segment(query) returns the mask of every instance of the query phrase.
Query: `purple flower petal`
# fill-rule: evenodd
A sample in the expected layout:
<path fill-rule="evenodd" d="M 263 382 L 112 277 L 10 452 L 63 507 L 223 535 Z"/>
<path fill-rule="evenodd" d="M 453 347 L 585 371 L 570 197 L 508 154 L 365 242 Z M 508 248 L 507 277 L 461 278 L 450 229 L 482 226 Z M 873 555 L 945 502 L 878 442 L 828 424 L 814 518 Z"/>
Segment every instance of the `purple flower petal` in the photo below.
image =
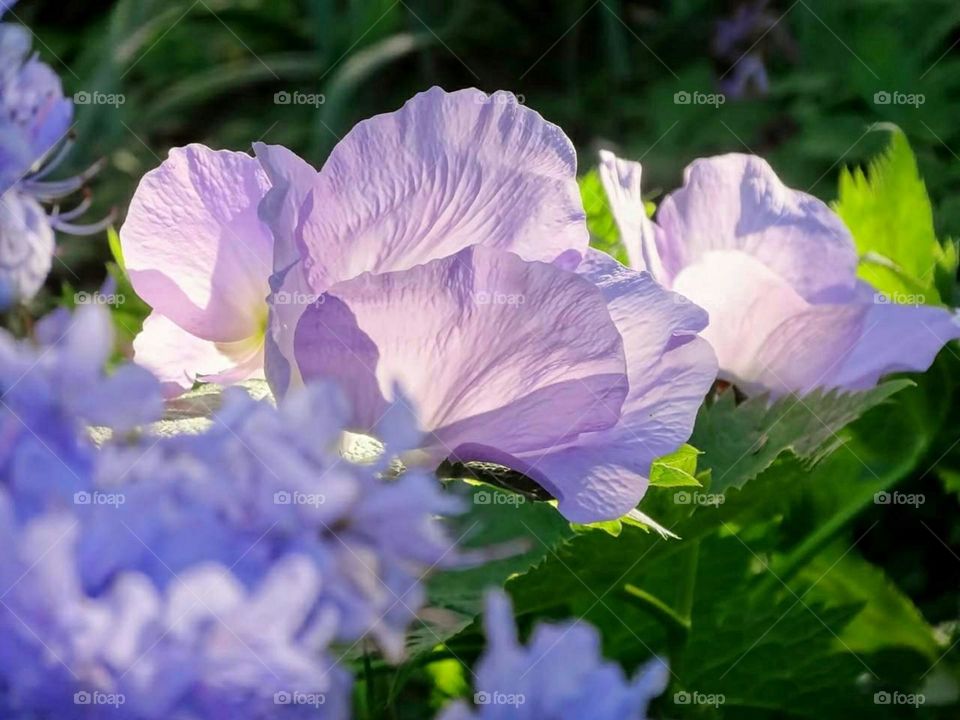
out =
<path fill-rule="evenodd" d="M 812 302 L 838 298 L 854 291 L 857 256 L 849 231 L 827 205 L 813 196 L 788 188 L 781 182 L 767 162 L 756 156 L 730 154 L 694 161 L 685 170 L 683 187 L 667 196 L 659 208 L 657 219 L 664 232 L 661 253 L 670 282 L 685 267 L 700 260 L 706 252 L 724 250 L 738 250 L 753 256 L 782 277 L 804 298 Z"/>
<path fill-rule="evenodd" d="M 610 429 L 582 435 L 570 444 L 529 453 L 509 463 L 540 482 L 558 497 L 560 511 L 572 521 L 585 522 L 618 518 L 635 507 L 646 491 L 651 461 L 675 450 L 691 436 L 697 411 L 717 374 L 717 359 L 708 343 L 695 335 L 705 327 L 707 318 L 703 310 L 676 294 L 663 289 L 646 273 L 632 272 L 601 252 L 590 252 L 578 272 L 596 284 L 603 293 L 613 319 L 623 337 L 630 387 L 619 422 Z"/>
<path fill-rule="evenodd" d="M 54 234 L 43 209 L 33 198 L 10 190 L 0 196 L 0 283 L 16 301 L 27 301 L 34 297 L 42 286 L 52 266 L 55 243 Z"/>
<path fill-rule="evenodd" d="M 147 303 L 189 333 L 208 340 L 236 342 L 260 333 L 266 315 L 264 301 L 267 295 L 273 244 L 268 228 L 257 218 L 257 206 L 270 185 L 257 160 L 244 153 L 211 150 L 200 145 L 172 149 L 167 160 L 158 168 L 146 174 L 137 189 L 121 232 L 125 262 L 134 288 Z"/>
<path fill-rule="evenodd" d="M 478 244 L 513 251 L 525 259 L 551 261 L 569 249 L 584 252 L 589 242 L 576 180 L 576 154 L 570 141 L 558 127 L 544 120 L 538 113 L 519 104 L 513 95 L 501 91 L 491 96 L 474 89 L 449 93 L 434 87 L 408 101 L 400 110 L 371 118 L 356 125 L 331 153 L 312 190 L 312 212 L 301 217 L 306 274 L 314 291 L 322 292 L 335 283 L 368 271 L 381 272 L 406 269 Z"/>
<path fill-rule="evenodd" d="M 365 275 L 333 286 L 327 296 L 305 313 L 296 332 L 296 356 L 304 379 L 331 378 L 341 382 L 355 404 L 354 425 L 366 429 L 374 427 L 385 407 L 385 397 L 396 381 L 416 404 L 423 430 L 430 432 L 426 454 L 436 462 L 454 454 L 465 460 L 480 460 L 488 447 L 513 454 L 548 447 L 583 432 L 604 429 L 617 421 L 626 389 L 622 341 L 599 291 L 584 279 L 546 263 L 528 263 L 512 253 L 474 246 L 452 256 L 401 272 Z"/>

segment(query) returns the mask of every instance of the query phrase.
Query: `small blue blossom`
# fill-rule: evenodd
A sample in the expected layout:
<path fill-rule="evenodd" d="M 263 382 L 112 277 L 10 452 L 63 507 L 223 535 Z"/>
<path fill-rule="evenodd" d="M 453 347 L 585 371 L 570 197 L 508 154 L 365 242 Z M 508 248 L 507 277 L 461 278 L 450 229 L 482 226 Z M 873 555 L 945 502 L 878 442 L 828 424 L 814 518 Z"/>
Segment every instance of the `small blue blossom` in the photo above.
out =
<path fill-rule="evenodd" d="M 450 706 L 441 716 L 441 720 L 579 720 L 645 720 L 650 701 L 662 693 L 670 679 L 666 662 L 656 658 L 643 667 L 632 680 L 628 680 L 619 666 L 602 658 L 599 634 L 594 628 L 580 621 L 563 624 L 542 624 L 536 627 L 526 648 L 518 642 L 510 602 L 502 592 L 496 591 L 487 596 L 485 622 L 487 637 L 487 650 L 475 669 L 476 682 L 473 708 L 462 702 Z"/>
<path fill-rule="evenodd" d="M 0 330 L 0 486 L 8 486 L 18 497 L 17 510 L 28 515 L 51 507 L 72 506 L 75 493 L 90 490 L 95 462 L 95 449 L 87 434 L 88 425 L 98 425 L 124 431 L 158 418 L 163 408 L 158 383 L 148 372 L 134 365 L 124 365 L 109 375 L 103 370 L 112 346 L 112 325 L 107 310 L 94 305 L 82 307 L 72 314 L 63 308 L 44 317 L 35 327 L 38 344 L 17 340 Z"/>
<path fill-rule="evenodd" d="M 311 559 L 322 581 L 316 590 L 310 624 L 336 624 L 337 640 L 352 645 L 369 634 L 391 660 L 403 655 L 405 630 L 426 599 L 421 577 L 438 565 L 450 564 L 458 556 L 435 516 L 457 511 L 459 503 L 443 493 L 432 474 L 412 469 L 390 478 L 386 459 L 403 451 L 403 447 L 389 447 L 366 464 L 348 461 L 340 452 L 347 411 L 342 395 L 331 386 L 314 384 L 287 398 L 279 408 L 252 399 L 241 390 L 230 391 L 210 430 L 202 434 L 146 439 L 143 447 L 105 447 L 97 474 L 97 486 L 102 493 L 122 492 L 126 501 L 119 507 L 90 507 L 89 529 L 81 540 L 81 561 L 87 590 L 96 593 L 124 569 L 137 568 L 163 588 L 196 563 L 213 561 L 228 567 L 249 588 L 255 587 L 279 559 L 293 554 Z M 384 439 L 401 438 L 404 433 L 383 422 Z M 405 412 L 387 413 L 403 421 Z"/>

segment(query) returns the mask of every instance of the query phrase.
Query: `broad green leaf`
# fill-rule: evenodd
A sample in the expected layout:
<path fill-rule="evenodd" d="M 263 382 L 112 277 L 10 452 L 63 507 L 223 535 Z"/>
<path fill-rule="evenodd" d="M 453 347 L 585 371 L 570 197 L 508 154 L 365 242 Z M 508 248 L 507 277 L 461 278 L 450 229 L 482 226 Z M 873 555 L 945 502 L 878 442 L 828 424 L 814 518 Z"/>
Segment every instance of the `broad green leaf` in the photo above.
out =
<path fill-rule="evenodd" d="M 845 169 L 840 173 L 839 196 L 835 209 L 852 233 L 860 256 L 859 276 L 895 302 L 937 304 L 942 301 L 936 285 L 940 273 L 954 275 L 957 267 L 956 253 L 941 246 L 936 237 L 931 203 L 908 140 L 899 129 L 892 128 L 890 144 L 886 151 L 870 162 L 866 172 L 859 168 Z"/>
<path fill-rule="evenodd" d="M 701 482 L 696 478 L 697 458 L 701 451 L 688 444 L 684 444 L 675 452 L 654 461 L 651 467 L 650 476 L 650 485 L 658 487 L 702 487 Z"/>
<path fill-rule="evenodd" d="M 700 408 L 691 443 L 701 450 L 700 466 L 712 470 L 711 491 L 719 494 L 731 487 L 740 487 L 771 465 L 781 453 L 789 451 L 812 464 L 823 458 L 841 442 L 838 431 L 864 413 L 913 383 L 908 380 L 891 380 L 868 391 L 852 393 L 816 390 L 803 397 L 787 396 L 771 404 L 765 396 L 754 397 L 737 406 L 732 392 L 722 392 L 712 404 Z"/>
<path fill-rule="evenodd" d="M 882 570 L 866 561 L 845 542 L 835 542 L 830 548 L 816 556 L 797 576 L 796 582 L 792 584 L 798 594 L 806 592 L 810 601 L 821 602 L 863 604 L 863 609 L 840 634 L 840 640 L 853 652 L 868 653 L 891 647 L 903 647 L 912 649 L 923 655 L 930 664 L 934 663 L 945 649 L 938 646 L 933 629 L 926 621 L 911 600 L 888 579 Z"/>

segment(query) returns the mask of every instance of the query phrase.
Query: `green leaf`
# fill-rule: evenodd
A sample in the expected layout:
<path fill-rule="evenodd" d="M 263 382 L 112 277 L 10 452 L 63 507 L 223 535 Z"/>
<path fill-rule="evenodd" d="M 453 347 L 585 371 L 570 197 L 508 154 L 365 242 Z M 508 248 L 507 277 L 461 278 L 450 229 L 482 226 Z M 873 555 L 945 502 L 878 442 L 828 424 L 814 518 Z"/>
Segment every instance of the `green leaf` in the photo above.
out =
<path fill-rule="evenodd" d="M 835 204 L 835 209 L 852 233 L 861 259 L 858 275 L 895 302 L 939 304 L 942 298 L 936 287 L 939 274 L 955 275 L 958 261 L 954 250 L 945 250 L 938 241 L 935 233 L 932 207 L 913 152 L 904 133 L 894 127 L 891 132 L 890 144 L 884 153 L 870 162 L 866 172 L 859 168 L 842 170 L 839 182 L 839 199 Z"/>
<path fill-rule="evenodd" d="M 852 393 L 816 390 L 802 397 L 787 396 L 770 405 L 766 396 L 754 397 L 737 406 L 732 392 L 722 392 L 712 404 L 701 406 L 691 442 L 702 451 L 701 465 L 712 470 L 711 492 L 720 493 L 731 487 L 740 487 L 766 469 L 784 452 L 790 451 L 799 458 L 813 464 L 828 454 L 843 440 L 836 434 L 847 424 L 899 391 L 914 384 L 908 380 L 891 380 L 868 391 Z"/>
<path fill-rule="evenodd" d="M 824 552 L 815 557 L 797 576 L 795 588 L 798 593 L 806 592 L 809 600 L 837 604 L 861 604 L 865 607 L 840 634 L 840 639 L 852 652 L 869 653 L 885 648 L 898 647 L 910 648 L 923 655 L 930 664 L 936 662 L 943 650 L 939 647 L 933 630 L 910 599 L 889 580 L 881 569 L 867 562 L 844 542 L 836 542 Z"/>
<path fill-rule="evenodd" d="M 593 169 L 579 179 L 580 192 L 587 219 L 587 225 L 591 238 L 591 245 L 597 249 L 607 253 L 614 257 L 622 263 L 627 264 L 626 251 L 621 242 L 618 229 L 615 222 L 597 170 Z"/>
<path fill-rule="evenodd" d="M 650 485 L 658 487 L 702 487 L 701 482 L 696 478 L 697 458 L 701 451 L 688 444 L 684 444 L 675 452 L 655 460 L 651 466 L 650 477 Z"/>
<path fill-rule="evenodd" d="M 120 270 L 125 274 L 126 270 L 120 240 L 117 232 L 115 228 L 111 226 L 107 230 L 108 245 L 112 255 Z"/>

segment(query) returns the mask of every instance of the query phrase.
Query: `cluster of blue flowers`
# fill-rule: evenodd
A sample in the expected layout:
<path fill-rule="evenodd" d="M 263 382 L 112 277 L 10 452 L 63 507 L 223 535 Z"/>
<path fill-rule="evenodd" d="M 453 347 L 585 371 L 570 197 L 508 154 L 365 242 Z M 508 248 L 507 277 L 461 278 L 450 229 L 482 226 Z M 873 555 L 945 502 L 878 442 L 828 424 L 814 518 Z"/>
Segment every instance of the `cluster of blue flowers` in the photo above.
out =
<path fill-rule="evenodd" d="M 391 660 L 402 657 L 406 627 L 425 602 L 421 577 L 458 557 L 437 516 L 457 512 L 457 503 L 425 472 L 409 471 L 392 478 L 388 460 L 409 440 L 410 417 L 402 406 L 387 414 L 382 424 L 384 447 L 361 463 L 348 460 L 341 451 L 347 406 L 332 386 L 310 385 L 285 400 L 280 409 L 236 389 L 228 394 L 210 429 L 202 434 L 161 436 L 134 429 L 158 417 L 162 405 L 157 381 L 143 369 L 127 364 L 108 375 L 102 370 L 112 341 L 107 311 L 91 305 L 75 312 L 57 311 L 39 323 L 37 346 L 0 332 L 0 580 L 0 717 L 25 717 L 255 718 L 276 716 L 347 717 L 351 678 L 336 662 L 369 636 Z M 109 425 L 114 437 L 98 448 L 88 434 L 89 425 Z"/>
<path fill-rule="evenodd" d="M 50 215 L 43 205 L 78 191 L 98 169 L 97 165 L 73 177 L 57 180 L 48 179 L 68 153 L 72 144 L 73 104 L 63 93 L 60 79 L 52 69 L 32 54 L 29 30 L 15 23 L 1 22 L 0 27 L 0 251 L 0 309 L 15 303 L 29 300 L 38 292 L 51 268 L 55 248 L 54 230 L 80 235 L 101 232 L 113 218 L 108 217 L 97 223 L 85 225 L 74 223 L 90 206 L 89 195 L 71 210 L 61 212 L 58 206 Z M 0 17 L 12 8 L 15 0 L 0 2 Z"/>

